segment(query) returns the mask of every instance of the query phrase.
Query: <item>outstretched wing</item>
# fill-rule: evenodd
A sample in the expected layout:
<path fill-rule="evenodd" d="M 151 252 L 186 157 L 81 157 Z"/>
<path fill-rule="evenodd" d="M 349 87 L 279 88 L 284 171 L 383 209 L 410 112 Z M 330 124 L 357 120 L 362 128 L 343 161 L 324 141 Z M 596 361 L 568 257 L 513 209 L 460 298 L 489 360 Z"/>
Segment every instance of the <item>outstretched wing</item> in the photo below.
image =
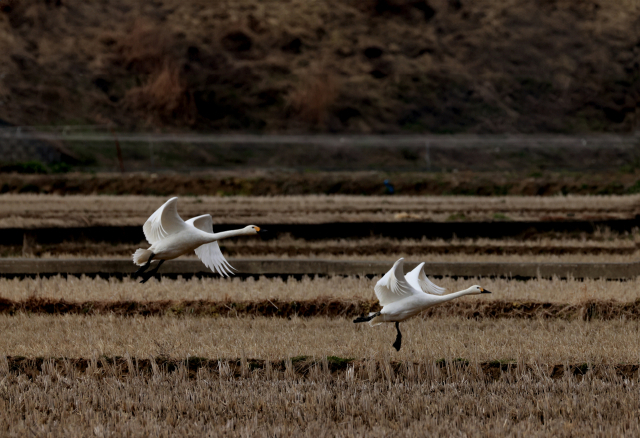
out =
<path fill-rule="evenodd" d="M 374 289 L 381 306 L 385 306 L 394 302 L 415 294 L 422 293 L 418 290 L 414 290 L 406 280 L 404 275 L 403 268 L 404 259 L 400 258 L 386 274 L 379 280 Z"/>
<path fill-rule="evenodd" d="M 426 275 L 424 271 L 424 261 L 406 275 L 406 280 L 414 289 L 418 290 L 422 290 L 424 293 L 431 294 L 441 295 L 445 293 L 446 289 L 438 286 L 431 282 Z"/>
<path fill-rule="evenodd" d="M 175 197 L 170 199 L 151 215 L 144 225 L 143 230 L 147 241 L 152 245 L 158 241 L 163 239 L 184 229 L 185 223 L 177 212 L 177 202 L 178 198 Z"/>
<path fill-rule="evenodd" d="M 210 269 L 214 272 L 218 272 L 221 276 L 233 275 L 232 269 L 234 269 L 223 256 L 220 249 L 217 241 L 211 243 L 202 245 L 194 250 L 196 254 L 206 267 Z M 186 223 L 208 233 L 213 233 L 213 224 L 211 215 L 208 214 L 188 219 Z"/>

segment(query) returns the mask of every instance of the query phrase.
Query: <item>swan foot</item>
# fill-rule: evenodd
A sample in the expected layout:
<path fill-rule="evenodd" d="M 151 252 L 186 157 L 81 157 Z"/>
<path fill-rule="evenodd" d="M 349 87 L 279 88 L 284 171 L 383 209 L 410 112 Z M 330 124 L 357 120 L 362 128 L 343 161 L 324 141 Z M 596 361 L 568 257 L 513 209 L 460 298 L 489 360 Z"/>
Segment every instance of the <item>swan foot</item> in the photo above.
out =
<path fill-rule="evenodd" d="M 382 313 L 378 312 L 375 312 L 377 313 L 371 313 L 370 315 L 366 316 L 361 316 L 357 318 L 352 322 L 356 323 L 367 322 L 380 315 Z"/>
<path fill-rule="evenodd" d="M 395 325 L 397 332 L 397 336 L 395 342 L 393 343 L 393 347 L 398 351 L 400 350 L 401 346 L 402 339 L 402 335 L 399 328 L 399 322 L 396 321 Z"/>
<path fill-rule="evenodd" d="M 153 270 L 148 272 L 148 273 L 143 274 L 143 280 L 139 282 L 141 283 L 141 284 L 146 282 L 158 272 L 158 270 L 165 260 L 160 260 L 158 264 Z"/>

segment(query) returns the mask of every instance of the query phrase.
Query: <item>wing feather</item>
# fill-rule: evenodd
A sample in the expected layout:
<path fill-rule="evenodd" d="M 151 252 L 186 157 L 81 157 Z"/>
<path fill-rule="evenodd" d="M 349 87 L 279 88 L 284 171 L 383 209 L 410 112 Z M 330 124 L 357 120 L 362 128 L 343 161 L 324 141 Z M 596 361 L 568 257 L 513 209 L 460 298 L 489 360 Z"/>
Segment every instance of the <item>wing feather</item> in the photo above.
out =
<path fill-rule="evenodd" d="M 152 245 L 158 241 L 163 239 L 184 229 L 185 223 L 177 212 L 177 199 L 179 198 L 175 197 L 170 199 L 151 215 L 144 225 L 143 230 L 147 241 Z"/>
<path fill-rule="evenodd" d="M 446 289 L 438 286 L 431 282 L 424 272 L 424 267 L 425 263 L 423 262 L 410 272 L 406 274 L 406 279 L 409 284 L 415 289 L 423 291 L 425 293 L 430 294 L 441 295 L 445 293 Z"/>
<path fill-rule="evenodd" d="M 394 302 L 416 294 L 421 292 L 418 290 L 414 290 L 406 280 L 404 275 L 403 268 L 404 259 L 400 258 L 386 274 L 379 280 L 374 289 L 376 295 L 379 301 L 381 306 L 385 306 Z"/>
<path fill-rule="evenodd" d="M 230 265 L 221 252 L 221 251 L 217 241 L 211 243 L 205 244 L 195 249 L 195 253 L 205 266 L 214 272 L 218 272 L 220 275 L 225 276 L 233 275 L 234 268 Z M 211 215 L 207 214 L 192 218 L 186 221 L 186 223 L 208 233 L 213 233 L 213 224 Z"/>

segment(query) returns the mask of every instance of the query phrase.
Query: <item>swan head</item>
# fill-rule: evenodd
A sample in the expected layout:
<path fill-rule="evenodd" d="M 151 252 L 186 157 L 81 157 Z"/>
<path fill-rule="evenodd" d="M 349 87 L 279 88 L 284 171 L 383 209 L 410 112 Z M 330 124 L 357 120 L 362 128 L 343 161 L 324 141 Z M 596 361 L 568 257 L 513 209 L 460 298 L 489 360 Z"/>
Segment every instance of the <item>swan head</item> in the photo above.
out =
<path fill-rule="evenodd" d="M 491 292 L 478 285 L 473 285 L 475 286 L 471 286 L 468 290 L 472 294 L 478 294 L 487 293 L 491 293 Z"/>
<path fill-rule="evenodd" d="M 256 234 L 257 234 L 262 231 L 260 227 L 253 225 L 248 225 L 243 229 L 245 234 L 249 235 Z"/>

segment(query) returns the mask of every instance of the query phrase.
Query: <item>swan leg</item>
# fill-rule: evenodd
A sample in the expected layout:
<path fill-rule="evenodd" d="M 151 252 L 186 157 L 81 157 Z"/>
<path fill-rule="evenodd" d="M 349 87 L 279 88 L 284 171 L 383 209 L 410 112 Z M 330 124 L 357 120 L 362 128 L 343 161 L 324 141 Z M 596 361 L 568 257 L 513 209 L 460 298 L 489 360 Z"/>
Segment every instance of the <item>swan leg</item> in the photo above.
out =
<path fill-rule="evenodd" d="M 143 274 L 143 280 L 139 282 L 141 283 L 145 283 L 147 281 L 157 273 L 159 268 L 163 264 L 165 260 L 160 260 L 157 266 L 152 270 L 147 273 Z"/>
<path fill-rule="evenodd" d="M 395 351 L 399 351 L 401 347 L 402 335 L 399 328 L 399 322 L 396 321 L 395 325 L 397 332 L 397 336 L 395 342 L 393 343 L 393 347 L 397 350 Z"/>
<path fill-rule="evenodd" d="M 141 267 L 135 272 L 132 274 L 132 278 L 136 278 L 138 275 L 142 274 L 145 270 L 149 268 L 150 265 L 152 260 L 155 255 L 156 254 L 152 253 L 151 254 L 146 264 Z"/>
<path fill-rule="evenodd" d="M 378 312 L 371 314 L 368 316 L 361 316 L 357 318 L 352 322 L 356 323 L 367 322 L 380 315 L 381 313 L 382 312 Z"/>

